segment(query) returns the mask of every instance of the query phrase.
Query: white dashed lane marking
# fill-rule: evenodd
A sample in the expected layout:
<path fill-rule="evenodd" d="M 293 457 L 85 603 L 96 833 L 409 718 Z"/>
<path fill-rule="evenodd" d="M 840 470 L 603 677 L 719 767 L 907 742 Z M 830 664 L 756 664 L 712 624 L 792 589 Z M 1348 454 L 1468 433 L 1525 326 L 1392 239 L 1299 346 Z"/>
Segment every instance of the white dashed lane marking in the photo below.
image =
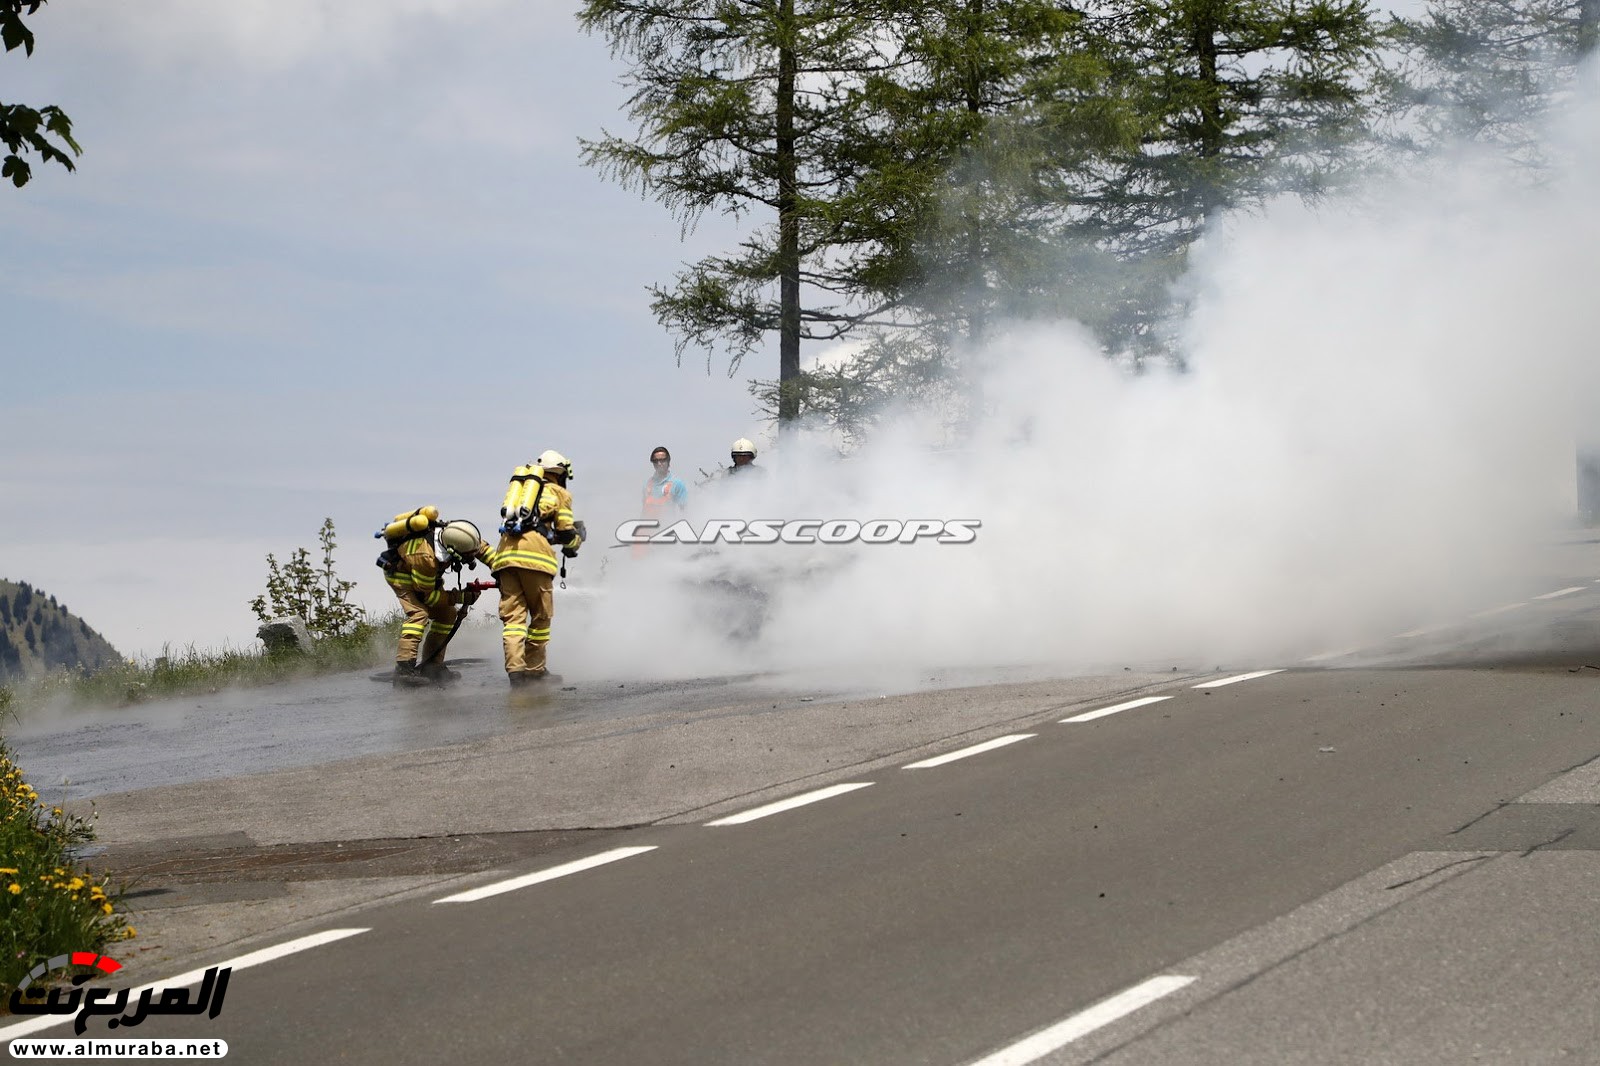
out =
<path fill-rule="evenodd" d="M 1301 662 L 1321 662 L 1353 655 L 1363 650 L 1363 646 L 1356 646 L 1333 651 L 1324 652 L 1304 658 Z"/>
<path fill-rule="evenodd" d="M 1036 736 L 1036 734 L 1020 734 L 999 737 L 992 740 L 950 753 L 905 765 L 902 769 L 921 769 L 934 767 L 1006 746 Z"/>
<path fill-rule="evenodd" d="M 1143 982 L 1035 1034 L 995 1052 L 976 1062 L 971 1066 L 1024 1066 L 1167 995 L 1191 984 L 1196 978 L 1188 976 L 1164 975 Z"/>
<path fill-rule="evenodd" d="M 309 949 L 371 931 L 367 928 L 342 928 L 328 930 L 255 951 L 214 965 L 214 969 L 242 970 Z M 137 1000 L 144 992 L 172 988 L 183 988 L 204 982 L 208 969 L 197 969 L 129 990 L 128 999 Z M 0 1029 L 0 1041 L 9 1040 L 56 1025 L 73 1021 L 74 1015 L 60 1015 L 35 1018 Z"/>
<path fill-rule="evenodd" d="M 1083 713 L 1066 719 L 1060 720 L 1060 724 L 1077 723 L 1086 722 L 1116 713 L 1161 702 L 1173 698 L 1169 696 L 1155 696 L 1137 699 L 1112 706 Z"/>
<path fill-rule="evenodd" d="M 1537 600 L 1548 600 L 1553 599 L 1581 591 L 1585 591 L 1586 587 L 1582 586 L 1573 586 L 1533 597 Z"/>
<path fill-rule="evenodd" d="M 803 794 L 737 814 L 705 823 L 706 826 L 724 826 L 744 823 L 830 798 L 839 795 L 870 786 L 874 782 L 857 782 L 841 784 Z"/>
<path fill-rule="evenodd" d="M 461 903 L 472 902 L 603 865 L 649 851 L 655 850 L 655 846 L 634 846 L 615 849 L 592 856 L 532 873 L 493 883 L 435 900 L 434 903 Z"/>
<path fill-rule="evenodd" d="M 1441 623 L 1432 625 L 1419 627 L 1397 634 L 1395 639 L 1405 639 L 1417 637 L 1444 630 L 1449 628 L 1458 623 Z"/>
<path fill-rule="evenodd" d="M 1490 617 L 1526 606 L 1526 601 L 1503 605 L 1474 613 L 1468 616 L 1470 618 L 1481 618 Z"/>
<path fill-rule="evenodd" d="M 1207 689 L 1221 687 L 1278 673 L 1283 671 L 1279 669 L 1270 669 L 1251 672 L 1190 686 L 1195 689 Z"/>

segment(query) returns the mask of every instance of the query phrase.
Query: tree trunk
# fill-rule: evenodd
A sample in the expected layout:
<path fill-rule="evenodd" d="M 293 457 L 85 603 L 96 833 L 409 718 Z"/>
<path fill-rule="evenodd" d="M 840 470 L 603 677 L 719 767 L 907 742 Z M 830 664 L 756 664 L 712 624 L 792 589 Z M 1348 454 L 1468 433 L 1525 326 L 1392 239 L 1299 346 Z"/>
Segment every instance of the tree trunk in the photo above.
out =
<path fill-rule="evenodd" d="M 780 0 L 778 8 L 778 74 L 775 105 L 779 230 L 780 314 L 780 355 L 778 415 L 780 427 L 797 420 L 799 416 L 800 335 L 801 329 L 799 232 L 795 120 L 795 102 L 797 69 L 795 11 L 794 0 Z"/>
<path fill-rule="evenodd" d="M 968 293 L 964 297 L 969 302 L 968 339 L 974 348 L 981 344 L 985 330 L 987 277 L 982 228 L 983 179 L 974 162 L 976 154 L 972 142 L 980 128 L 979 116 L 982 110 L 982 81 L 980 67 L 980 38 L 984 13 L 984 0 L 967 0 L 966 56 L 967 68 L 964 90 L 966 110 L 972 118 L 969 136 L 961 148 L 968 181 L 966 204 Z"/>
<path fill-rule="evenodd" d="M 1225 125 L 1222 113 L 1223 87 L 1219 77 L 1217 35 L 1219 29 L 1214 6 L 1216 0 L 1191 0 L 1193 14 L 1191 43 L 1198 61 L 1201 84 L 1198 154 L 1212 167 L 1218 166 L 1225 138 Z M 1211 215 L 1221 204 L 1216 172 L 1209 168 L 1202 174 L 1201 191 L 1203 217 L 1209 221 Z"/>
<path fill-rule="evenodd" d="M 1580 0 L 1578 10 L 1577 54 L 1581 60 L 1593 53 L 1600 40 L 1600 0 Z"/>

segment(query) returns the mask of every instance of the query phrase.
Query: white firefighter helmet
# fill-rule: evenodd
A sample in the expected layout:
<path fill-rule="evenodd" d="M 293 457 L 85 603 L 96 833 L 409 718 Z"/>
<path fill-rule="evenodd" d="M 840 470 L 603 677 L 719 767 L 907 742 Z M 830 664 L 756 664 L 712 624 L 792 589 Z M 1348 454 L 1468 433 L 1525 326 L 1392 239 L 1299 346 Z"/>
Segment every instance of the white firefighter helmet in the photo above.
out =
<path fill-rule="evenodd" d="M 560 470 L 564 479 L 568 481 L 573 480 L 573 471 L 571 462 L 559 453 L 553 450 L 547 450 L 538 456 L 535 464 L 546 470 Z"/>
<path fill-rule="evenodd" d="M 757 448 L 751 440 L 745 438 L 741 438 L 733 442 L 731 449 L 731 455 L 747 454 L 754 458 L 757 454 Z"/>
<path fill-rule="evenodd" d="M 481 535 L 479 529 L 472 522 L 465 520 L 454 520 L 445 525 L 440 534 L 441 544 L 452 557 L 462 560 L 468 560 L 475 557 L 481 544 Z"/>

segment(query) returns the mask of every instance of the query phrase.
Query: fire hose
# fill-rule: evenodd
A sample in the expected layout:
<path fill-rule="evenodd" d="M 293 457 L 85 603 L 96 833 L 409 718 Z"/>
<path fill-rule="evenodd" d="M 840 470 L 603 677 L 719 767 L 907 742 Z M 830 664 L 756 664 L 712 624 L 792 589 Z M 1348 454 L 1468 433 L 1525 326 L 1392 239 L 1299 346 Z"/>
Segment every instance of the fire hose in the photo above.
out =
<path fill-rule="evenodd" d="M 496 580 L 476 580 L 469 583 L 462 589 L 457 590 L 463 594 L 451 631 L 419 666 L 419 669 L 430 664 L 440 657 L 445 648 L 459 630 L 476 596 L 469 598 L 464 594 L 468 591 L 482 592 L 499 587 Z"/>

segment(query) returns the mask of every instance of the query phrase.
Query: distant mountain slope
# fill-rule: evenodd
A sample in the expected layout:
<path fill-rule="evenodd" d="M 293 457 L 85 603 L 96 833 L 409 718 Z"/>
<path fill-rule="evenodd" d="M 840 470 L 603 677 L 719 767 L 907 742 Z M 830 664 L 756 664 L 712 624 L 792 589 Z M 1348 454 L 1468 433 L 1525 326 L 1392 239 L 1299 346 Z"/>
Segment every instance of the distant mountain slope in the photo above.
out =
<path fill-rule="evenodd" d="M 24 582 L 12 582 L 0 578 L 0 682 L 56 669 L 83 667 L 91 671 L 122 661 L 122 656 L 98 633 L 54 598 Z"/>

